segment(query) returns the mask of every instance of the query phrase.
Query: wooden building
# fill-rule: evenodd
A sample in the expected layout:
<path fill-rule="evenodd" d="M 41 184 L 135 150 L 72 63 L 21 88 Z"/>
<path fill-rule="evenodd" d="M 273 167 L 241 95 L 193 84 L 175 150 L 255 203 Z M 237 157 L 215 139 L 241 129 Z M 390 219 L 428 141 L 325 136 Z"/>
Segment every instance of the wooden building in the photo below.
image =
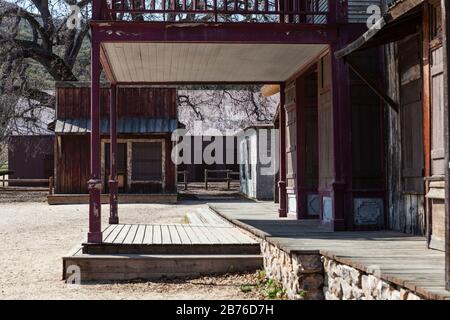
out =
<path fill-rule="evenodd" d="M 35 180 L 35 179 L 40 180 L 48 179 L 54 175 L 54 151 L 53 149 L 55 136 L 51 135 L 15 135 L 8 138 L 8 170 L 14 173 L 9 175 L 8 179 L 12 179 L 16 180 L 20 179 Z M 25 182 L 9 182 L 9 186 L 48 186 L 48 183 Z"/>
<path fill-rule="evenodd" d="M 240 192 L 250 198 L 260 200 L 274 200 L 275 189 L 273 185 L 274 174 L 277 170 L 278 160 L 278 153 L 273 140 L 276 137 L 273 125 L 267 124 L 261 124 L 248 127 L 238 134 L 239 152 Z"/>
<path fill-rule="evenodd" d="M 439 5 L 438 1 L 412 0 L 387 1 L 349 0 L 304 0 L 258 1 L 215 1 L 204 7 L 191 6 L 183 0 L 180 6 L 167 7 L 165 1 L 140 1 L 102 0 L 93 3 L 90 98 L 92 102 L 90 116 L 92 127 L 90 138 L 89 223 L 88 244 L 102 246 L 104 238 L 101 222 L 101 193 L 105 191 L 106 180 L 102 150 L 107 133 L 103 130 L 102 117 L 107 114 L 105 108 L 108 92 L 100 86 L 100 73 L 102 68 L 111 86 L 110 94 L 120 97 L 109 101 L 110 119 L 111 158 L 118 160 L 110 162 L 110 224 L 117 224 L 117 187 L 120 183 L 118 150 L 120 134 L 116 128 L 115 110 L 126 113 L 130 103 L 121 104 L 120 92 L 125 86 L 196 84 L 275 84 L 279 86 L 281 99 L 276 124 L 279 130 L 280 168 L 278 174 L 279 217 L 292 216 L 301 220 L 314 219 L 334 231 L 349 230 L 370 230 L 388 228 L 421 234 L 427 228 L 433 246 L 438 247 L 444 230 L 443 177 L 448 159 L 442 149 L 449 142 L 442 138 L 442 118 L 447 120 L 443 92 L 449 91 L 442 83 L 447 65 L 441 62 L 442 53 L 440 39 Z M 388 4 L 392 5 L 375 26 L 367 31 L 368 5 Z M 169 187 L 161 181 L 162 192 Z M 65 157 L 71 151 L 63 151 L 60 156 Z M 385 73 L 391 77 L 384 81 Z"/>
<path fill-rule="evenodd" d="M 384 17 L 385 25 L 375 32 L 369 30 L 365 35 L 348 46 L 343 52 L 348 61 L 356 54 L 384 44 L 386 60 L 386 99 L 392 99 L 391 108 L 387 108 L 387 134 L 386 138 L 387 152 L 386 164 L 387 168 L 388 225 L 389 229 L 420 235 L 427 235 L 431 248 L 444 250 L 445 236 L 445 180 L 446 166 L 445 162 L 444 107 L 444 55 L 441 0 L 420 1 L 406 0 L 391 6 Z"/>
<path fill-rule="evenodd" d="M 171 134 L 177 127 L 177 89 L 139 86 L 119 86 L 117 90 L 116 100 L 118 105 L 117 118 L 117 171 L 118 189 L 121 202 L 176 202 L 176 166 L 171 160 L 172 143 Z M 57 117 L 54 130 L 56 135 L 55 150 L 55 195 L 49 197 L 49 203 L 74 203 L 87 201 L 88 185 L 90 166 L 89 162 L 90 156 L 89 140 L 90 126 L 90 84 L 83 83 L 61 82 L 56 84 L 57 108 Z M 110 109 L 111 95 L 109 86 L 103 86 L 101 90 L 101 117 L 100 121 L 101 135 L 101 149 L 100 147 L 102 193 L 107 194 L 109 190 L 110 172 Z M 104 196 L 104 201 L 108 201 L 108 197 Z"/>
<path fill-rule="evenodd" d="M 258 6 L 248 2 L 243 7 L 234 0 L 234 7 L 218 1 L 204 10 L 182 6 L 173 10 L 164 6 L 159 9 L 143 2 L 124 7 L 121 1 L 101 1 L 93 7 L 92 37 L 92 123 L 98 124 L 91 133 L 91 150 L 101 150 L 101 129 L 98 120 L 101 114 L 100 64 L 112 85 L 149 84 L 190 84 L 194 83 L 217 84 L 277 84 L 281 87 L 280 136 L 280 156 L 279 191 L 280 217 L 292 213 L 299 219 L 319 219 L 334 230 L 377 229 L 387 226 L 384 150 L 384 113 L 380 99 L 361 78 L 356 75 L 343 60 L 335 57 L 336 53 L 367 30 L 366 21 L 369 15 L 360 8 L 366 8 L 368 1 L 341 1 L 313 0 L 277 1 L 275 5 L 265 0 Z M 93 157 L 91 161 L 90 226 L 89 241 L 101 242 L 101 232 L 96 215 L 102 183 L 101 157 Z M 358 60 L 364 64 L 369 61 L 370 69 L 366 71 L 376 79 L 381 79 L 381 49 L 358 54 Z M 207 14 L 203 24 L 185 24 L 186 19 L 198 19 L 198 14 Z M 153 20 L 152 13 L 157 13 L 170 20 Z M 243 19 L 235 21 L 236 15 Z M 186 13 L 193 14 L 184 19 Z M 370 4 L 380 4 L 379 0 Z"/>

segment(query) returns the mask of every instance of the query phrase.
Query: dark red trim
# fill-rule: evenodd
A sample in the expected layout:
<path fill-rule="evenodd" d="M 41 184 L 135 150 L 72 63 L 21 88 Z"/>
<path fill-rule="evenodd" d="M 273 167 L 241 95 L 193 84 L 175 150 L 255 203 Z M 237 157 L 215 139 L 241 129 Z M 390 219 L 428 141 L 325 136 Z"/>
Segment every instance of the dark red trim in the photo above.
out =
<path fill-rule="evenodd" d="M 283 218 L 287 216 L 287 205 L 286 182 L 286 122 L 285 99 L 285 84 L 280 84 L 280 101 L 279 124 L 279 139 L 280 137 L 279 150 L 280 155 L 279 164 L 279 184 L 278 182 L 279 190 L 279 217 Z"/>
<path fill-rule="evenodd" d="M 109 224 L 119 224 L 118 209 L 118 192 L 117 169 L 117 88 L 115 84 L 112 84 L 110 88 L 110 177 L 109 181 L 110 199 L 110 211 Z"/>
<path fill-rule="evenodd" d="M 338 37 L 338 26 L 327 24 L 320 25 L 308 24 L 278 24 L 274 23 L 260 24 L 237 23 L 229 24 L 212 24 L 192 23 L 186 24 L 162 22 L 106 22 L 92 21 L 91 25 L 95 34 L 100 42 L 173 42 L 190 43 L 194 42 L 201 43 L 243 43 L 280 44 L 326 44 L 337 41 Z"/>

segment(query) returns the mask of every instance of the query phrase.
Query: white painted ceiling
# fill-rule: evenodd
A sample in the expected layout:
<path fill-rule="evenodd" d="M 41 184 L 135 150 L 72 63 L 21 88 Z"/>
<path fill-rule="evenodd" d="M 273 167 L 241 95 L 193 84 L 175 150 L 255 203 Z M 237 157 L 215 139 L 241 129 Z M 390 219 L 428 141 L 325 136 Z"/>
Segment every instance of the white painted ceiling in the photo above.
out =
<path fill-rule="evenodd" d="M 167 82 L 256 82 L 278 82 L 286 80 L 326 49 L 326 45 L 280 44 L 257 44 L 191 43 L 134 43 L 104 43 L 103 46 L 112 70 L 118 82 L 156 82 L 160 83 Z"/>

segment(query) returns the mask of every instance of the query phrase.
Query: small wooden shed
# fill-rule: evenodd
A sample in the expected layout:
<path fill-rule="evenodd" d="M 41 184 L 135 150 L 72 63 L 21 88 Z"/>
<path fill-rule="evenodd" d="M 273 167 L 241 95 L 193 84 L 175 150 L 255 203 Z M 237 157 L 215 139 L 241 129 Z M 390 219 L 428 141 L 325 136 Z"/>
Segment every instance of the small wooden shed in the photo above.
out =
<path fill-rule="evenodd" d="M 171 160 L 172 143 L 170 134 L 178 128 L 177 111 L 177 92 L 175 88 L 162 88 L 139 86 L 118 86 L 117 91 L 117 164 L 119 191 L 121 202 L 133 202 L 176 201 L 176 166 Z M 48 202 L 55 203 L 70 203 L 87 202 L 90 150 L 89 146 L 90 128 L 90 83 L 61 82 L 56 84 L 57 110 L 57 117 L 54 130 L 56 135 L 55 152 L 55 194 Z M 109 112 L 109 87 L 105 85 L 101 90 L 101 167 L 102 193 L 109 193 L 108 186 L 110 162 Z M 140 195 L 140 197 L 128 197 L 124 195 Z M 153 196 L 165 194 L 164 198 Z M 109 197 L 104 196 L 105 203 Z M 84 195 L 78 197 L 72 195 Z"/>
<path fill-rule="evenodd" d="M 274 142 L 278 143 L 277 139 L 272 139 L 274 127 L 272 124 L 262 124 L 249 127 L 242 131 L 238 136 L 238 143 L 240 170 L 240 192 L 250 198 L 261 200 L 273 200 L 275 191 L 273 182 L 277 167 L 276 150 L 272 150 L 275 146 Z"/>

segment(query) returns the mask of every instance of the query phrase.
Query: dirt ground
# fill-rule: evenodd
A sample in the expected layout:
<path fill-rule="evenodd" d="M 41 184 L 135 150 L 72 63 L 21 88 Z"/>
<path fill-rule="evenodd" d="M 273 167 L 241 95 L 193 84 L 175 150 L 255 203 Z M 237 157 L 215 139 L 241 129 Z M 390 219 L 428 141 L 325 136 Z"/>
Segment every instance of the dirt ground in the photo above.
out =
<path fill-rule="evenodd" d="M 82 286 L 78 288 L 68 288 L 61 279 L 62 271 L 62 257 L 85 239 L 87 229 L 88 205 L 50 206 L 44 202 L 22 202 L 0 201 L 0 299 L 257 299 L 261 296 L 258 292 L 243 293 L 240 289 L 241 284 L 253 284 L 256 280 L 256 274 L 247 274 L 203 277 L 196 279 L 159 282 L 122 283 L 96 283 Z M 184 202 L 177 205 L 125 205 L 119 205 L 121 223 L 185 223 L 185 213 L 205 205 L 198 202 Z M 108 205 L 102 208 L 104 226 L 107 222 Z"/>

